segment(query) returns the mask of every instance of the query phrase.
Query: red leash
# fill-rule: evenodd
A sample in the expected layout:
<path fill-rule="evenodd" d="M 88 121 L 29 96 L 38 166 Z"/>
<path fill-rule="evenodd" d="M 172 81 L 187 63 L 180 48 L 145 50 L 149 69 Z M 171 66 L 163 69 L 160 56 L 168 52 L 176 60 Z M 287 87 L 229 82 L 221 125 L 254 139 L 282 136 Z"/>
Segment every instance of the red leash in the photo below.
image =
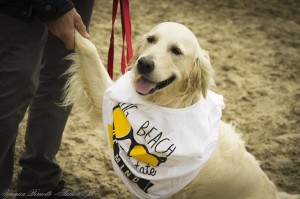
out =
<path fill-rule="evenodd" d="M 113 72 L 114 52 L 114 25 L 117 13 L 118 7 L 118 2 L 120 1 L 121 14 L 122 30 L 123 45 L 122 50 L 121 66 L 121 70 L 122 74 L 124 74 L 126 70 L 126 66 L 132 57 L 133 55 L 132 45 L 131 36 L 131 25 L 129 7 L 129 0 L 114 0 L 113 3 L 112 22 L 112 26 L 110 42 L 109 50 L 108 55 L 108 60 L 107 69 L 109 74 L 112 79 L 113 77 Z M 127 51 L 126 54 L 127 55 L 125 58 L 125 40 L 126 42 Z"/>

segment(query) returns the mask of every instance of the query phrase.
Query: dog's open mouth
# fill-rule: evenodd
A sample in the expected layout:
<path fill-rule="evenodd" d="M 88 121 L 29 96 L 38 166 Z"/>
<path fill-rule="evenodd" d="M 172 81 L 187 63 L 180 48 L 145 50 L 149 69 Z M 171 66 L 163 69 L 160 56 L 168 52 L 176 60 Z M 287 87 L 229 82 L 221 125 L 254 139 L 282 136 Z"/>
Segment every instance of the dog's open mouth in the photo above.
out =
<path fill-rule="evenodd" d="M 144 76 L 140 76 L 136 81 L 136 92 L 140 94 L 141 95 L 146 95 L 151 94 L 158 90 L 162 89 L 170 84 L 174 81 L 176 77 L 175 76 L 171 76 L 171 77 L 161 82 L 154 82 L 149 80 L 145 77 Z"/>

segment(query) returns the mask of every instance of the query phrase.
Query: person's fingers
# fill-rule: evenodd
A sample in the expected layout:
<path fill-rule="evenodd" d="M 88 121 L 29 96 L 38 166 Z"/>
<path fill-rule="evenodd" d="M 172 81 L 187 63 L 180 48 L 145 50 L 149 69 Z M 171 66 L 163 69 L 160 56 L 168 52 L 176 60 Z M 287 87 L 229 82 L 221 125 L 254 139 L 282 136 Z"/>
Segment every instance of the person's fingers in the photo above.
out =
<path fill-rule="evenodd" d="M 63 38 L 65 44 L 67 49 L 72 50 L 75 48 L 75 41 L 74 32 L 70 32 L 70 33 L 65 35 Z"/>
<path fill-rule="evenodd" d="M 69 28 L 66 24 L 57 29 L 56 30 L 57 31 L 55 35 L 59 37 L 64 43 L 67 49 L 71 50 L 75 48 L 75 45 L 74 26 L 69 26 Z M 57 28 L 57 26 L 55 27 Z"/>
<path fill-rule="evenodd" d="M 79 14 L 77 13 L 76 17 L 75 15 L 74 23 L 75 27 L 77 30 L 83 37 L 88 38 L 89 38 L 89 34 L 87 32 L 86 27 L 83 22 Z"/>

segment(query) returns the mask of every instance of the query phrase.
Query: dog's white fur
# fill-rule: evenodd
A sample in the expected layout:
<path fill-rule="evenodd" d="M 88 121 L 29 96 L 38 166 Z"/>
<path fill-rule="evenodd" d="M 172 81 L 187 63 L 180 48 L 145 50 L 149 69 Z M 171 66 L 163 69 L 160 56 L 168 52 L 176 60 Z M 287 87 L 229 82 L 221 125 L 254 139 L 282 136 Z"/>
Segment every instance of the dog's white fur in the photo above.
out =
<path fill-rule="evenodd" d="M 141 96 L 146 100 L 152 103 L 172 108 L 181 108 L 189 106 L 199 100 L 201 93 L 205 96 L 209 86 L 214 83 L 212 77 L 213 70 L 207 52 L 201 49 L 196 38 L 192 32 L 184 26 L 176 23 L 167 22 L 158 25 L 143 36 L 136 49 L 135 54 L 131 61 L 130 67 L 134 72 L 133 85 L 140 76 L 136 66 L 137 61 L 142 57 L 148 57 L 152 59 L 155 65 L 154 71 L 147 75 L 147 79 L 156 82 L 160 82 L 172 76 L 176 77 L 174 82 L 161 90 L 159 90 L 152 94 Z M 249 153 L 245 149 L 244 143 L 231 125 L 221 122 L 219 126 L 219 141 L 211 157 L 198 176 L 194 181 L 183 190 L 174 195 L 172 198 L 180 198 L 229 199 L 259 199 L 300 198 L 299 195 L 290 195 L 282 192 L 278 192 L 273 182 L 270 181 L 259 165 L 258 161 Z M 99 57 L 95 46 L 88 40 L 76 33 L 75 39 L 76 45 L 76 53 L 69 57 L 67 57 L 75 62 L 66 73 L 71 76 L 65 88 L 65 104 L 76 103 L 83 107 L 91 116 L 91 120 L 97 123 L 101 120 L 102 95 L 107 88 L 113 85 Z"/>
<path fill-rule="evenodd" d="M 69 75 L 70 77 L 67 82 L 65 86 L 65 92 L 63 105 L 68 105 L 75 104 L 83 108 L 85 112 L 89 114 L 92 123 L 95 125 L 99 124 L 102 120 L 102 108 L 103 94 L 105 90 L 109 87 L 113 85 L 113 81 L 110 78 L 106 70 L 101 61 L 96 48 L 89 40 L 84 38 L 76 31 L 75 34 L 75 38 L 76 44 L 75 49 L 76 53 L 70 55 L 65 59 L 71 60 L 73 63 L 64 75 Z"/>

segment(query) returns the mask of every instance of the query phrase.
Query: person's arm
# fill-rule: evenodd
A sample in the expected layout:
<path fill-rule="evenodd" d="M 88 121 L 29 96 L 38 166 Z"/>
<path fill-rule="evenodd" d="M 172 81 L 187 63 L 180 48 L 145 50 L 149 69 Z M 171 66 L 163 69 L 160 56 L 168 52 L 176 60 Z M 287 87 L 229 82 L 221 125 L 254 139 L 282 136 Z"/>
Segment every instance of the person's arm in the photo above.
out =
<path fill-rule="evenodd" d="M 80 16 L 74 7 L 73 3 L 69 0 L 32 0 L 33 5 L 33 9 L 36 11 L 38 16 L 41 20 L 46 22 L 48 26 L 50 32 L 60 38 L 65 44 L 67 49 L 74 49 L 75 44 L 74 43 L 74 33 L 75 27 L 81 35 L 87 38 L 90 37 L 86 30 L 86 26 L 84 25 L 82 20 Z"/>

